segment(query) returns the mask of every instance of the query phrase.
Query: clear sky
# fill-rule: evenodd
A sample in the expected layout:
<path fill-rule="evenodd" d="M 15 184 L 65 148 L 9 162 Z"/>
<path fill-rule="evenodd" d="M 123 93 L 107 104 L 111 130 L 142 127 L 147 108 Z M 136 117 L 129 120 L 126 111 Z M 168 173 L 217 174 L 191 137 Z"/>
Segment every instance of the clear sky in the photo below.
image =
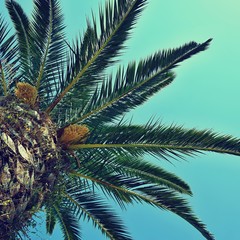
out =
<path fill-rule="evenodd" d="M 150 117 L 155 116 L 168 125 L 172 123 L 183 125 L 187 128 L 194 127 L 201 129 L 211 128 L 220 133 L 230 134 L 240 138 L 240 111 L 239 107 L 240 97 L 240 63 L 239 59 L 240 53 L 240 0 L 180 0 L 149 0 L 149 4 L 139 20 L 130 40 L 126 43 L 127 49 L 122 59 L 123 63 L 145 57 L 159 49 L 176 47 L 191 40 L 202 42 L 211 37 L 213 41 L 209 49 L 185 62 L 177 69 L 177 77 L 174 83 L 153 97 L 145 104 L 130 113 L 135 123 L 143 123 L 148 121 Z M 239 186 L 240 180 L 240 157 L 209 153 L 193 158 L 188 158 L 184 161 L 174 161 L 172 165 L 164 162 L 155 160 L 169 170 L 174 172 L 190 184 L 194 195 L 189 201 L 196 213 L 208 226 L 209 230 L 215 234 L 217 240 L 240 240 L 240 234 L 240 190 Z M 129 206 L 127 211 L 122 214 L 124 220 L 135 240 L 203 240 L 202 236 L 186 222 L 173 214 L 151 207 L 143 205 Z M 98 8 L 98 2 L 103 4 L 104 0 L 61 0 L 67 28 L 67 35 L 70 40 L 83 31 L 85 24 L 85 18 L 91 14 L 91 7 L 95 12 Z M 83 234 L 85 240 L 101 240 L 106 239 L 89 225 L 83 224 Z M 59 231 L 52 237 L 45 235 L 43 229 L 41 235 L 31 239 L 59 239 Z M 28 13 L 31 8 L 31 0 L 19 1 Z M 4 1 L 0 0 L 0 7 L 1 11 L 5 16 Z"/>

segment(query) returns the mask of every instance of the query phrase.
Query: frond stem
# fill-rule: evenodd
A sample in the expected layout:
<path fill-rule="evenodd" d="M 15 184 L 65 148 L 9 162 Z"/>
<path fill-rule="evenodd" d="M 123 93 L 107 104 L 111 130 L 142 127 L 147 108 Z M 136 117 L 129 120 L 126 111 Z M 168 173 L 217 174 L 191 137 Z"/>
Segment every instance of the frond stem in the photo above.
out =
<path fill-rule="evenodd" d="M 205 147 L 191 146 L 178 146 L 159 144 L 148 144 L 135 143 L 131 144 L 79 144 L 71 145 L 67 146 L 67 149 L 70 150 L 88 149 L 97 148 L 156 148 L 169 150 L 168 149 L 179 151 L 183 150 L 202 151 L 210 151 L 218 153 L 223 153 L 240 156 L 240 150 L 239 152 L 231 150 L 226 150 L 218 148 L 209 147 L 203 148 Z"/>

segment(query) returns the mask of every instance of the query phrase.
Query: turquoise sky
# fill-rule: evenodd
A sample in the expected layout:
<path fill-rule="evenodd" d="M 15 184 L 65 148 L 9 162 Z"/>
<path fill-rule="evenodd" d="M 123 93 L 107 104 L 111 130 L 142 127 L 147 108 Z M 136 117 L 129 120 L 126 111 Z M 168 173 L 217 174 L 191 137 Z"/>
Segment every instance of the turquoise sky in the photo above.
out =
<path fill-rule="evenodd" d="M 239 107 L 240 97 L 240 63 L 239 59 L 240 53 L 240 0 L 170 0 L 166 1 L 158 0 L 149 0 L 149 4 L 139 20 L 130 40 L 126 43 L 127 49 L 122 59 L 123 63 L 145 57 L 159 49 L 177 47 L 191 40 L 202 42 L 211 37 L 213 40 L 210 49 L 181 64 L 176 71 L 177 75 L 175 82 L 153 97 L 145 104 L 132 112 L 127 116 L 133 116 L 134 123 L 143 123 L 148 121 L 150 117 L 155 116 L 168 125 L 172 123 L 183 125 L 187 128 L 195 127 L 199 129 L 211 128 L 220 133 L 230 134 L 240 138 L 240 111 Z M 190 202 L 197 215 L 206 223 L 210 231 L 214 233 L 217 240 L 240 240 L 240 204 L 240 158 L 232 156 L 210 153 L 186 159 L 187 161 L 174 161 L 173 165 L 160 161 L 154 160 L 157 164 L 161 164 L 167 169 L 174 172 L 189 183 L 194 194 Z M 143 205 L 129 206 L 127 211 L 122 214 L 124 220 L 135 240 L 203 240 L 202 236 L 186 222 L 173 214 L 151 207 Z M 73 38 L 83 31 L 85 24 L 85 18 L 90 15 L 92 9 L 96 12 L 99 2 L 103 4 L 104 0 L 61 0 L 69 39 Z M 93 229 L 90 224 L 83 224 L 83 234 L 85 240 L 100 240 L 105 239 L 99 232 Z M 40 231 L 39 236 L 33 235 L 32 239 L 61 239 L 58 229 L 53 237 L 45 235 L 40 223 Z M 29 12 L 32 5 L 31 0 L 19 0 L 25 10 Z M 0 0 L 0 8 L 5 16 L 4 1 Z"/>

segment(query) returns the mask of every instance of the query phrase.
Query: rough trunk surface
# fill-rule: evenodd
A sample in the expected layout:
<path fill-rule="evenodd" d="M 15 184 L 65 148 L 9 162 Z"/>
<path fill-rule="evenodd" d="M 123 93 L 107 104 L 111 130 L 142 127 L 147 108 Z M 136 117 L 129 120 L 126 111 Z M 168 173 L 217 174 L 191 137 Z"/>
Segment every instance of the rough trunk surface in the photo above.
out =
<path fill-rule="evenodd" d="M 24 225 L 41 206 L 43 201 L 47 194 L 53 187 L 59 171 L 59 148 L 56 142 L 56 129 L 49 117 L 45 114 L 33 109 L 28 105 L 21 102 L 14 96 L 9 96 L 4 98 L 0 99 L 0 239 L 11 239 L 17 231 L 24 227 Z"/>

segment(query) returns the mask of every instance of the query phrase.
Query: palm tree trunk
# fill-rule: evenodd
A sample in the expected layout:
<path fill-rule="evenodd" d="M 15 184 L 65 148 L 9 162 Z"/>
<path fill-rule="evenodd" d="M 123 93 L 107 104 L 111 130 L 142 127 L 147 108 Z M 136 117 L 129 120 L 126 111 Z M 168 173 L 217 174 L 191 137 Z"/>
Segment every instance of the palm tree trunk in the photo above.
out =
<path fill-rule="evenodd" d="M 32 108 L 28 105 L 21 102 L 16 98 L 12 96 L 8 96 L 0 100 L 0 239 L 10 239 L 14 238 L 15 234 L 26 226 L 34 213 L 42 206 L 42 203 L 48 192 L 52 190 L 59 171 L 59 148 L 56 142 L 56 130 L 54 125 L 47 115 Z"/>

